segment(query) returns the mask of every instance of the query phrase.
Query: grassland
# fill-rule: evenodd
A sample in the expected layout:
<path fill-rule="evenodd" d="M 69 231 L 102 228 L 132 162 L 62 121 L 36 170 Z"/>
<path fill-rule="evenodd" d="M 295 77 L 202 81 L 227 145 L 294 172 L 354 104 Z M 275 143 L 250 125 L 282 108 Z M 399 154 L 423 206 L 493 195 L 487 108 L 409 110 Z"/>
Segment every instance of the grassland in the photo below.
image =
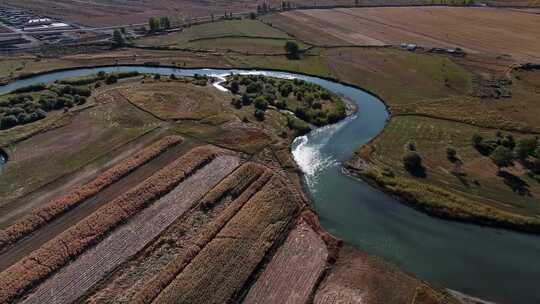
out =
<path fill-rule="evenodd" d="M 199 120 L 220 114 L 223 110 L 222 101 L 228 98 L 228 95 L 221 92 L 204 87 L 191 85 L 191 81 L 186 83 L 186 80 L 173 80 L 166 82 L 148 80 L 143 83 L 123 88 L 119 92 L 132 103 L 163 120 Z"/>
<path fill-rule="evenodd" d="M 74 113 L 69 123 L 44 133 L 37 134 L 29 140 L 25 140 L 6 147 L 10 157 L 10 163 L 5 166 L 0 183 L 0 187 L 2 195 L 1 205 L 5 205 L 61 176 L 81 167 L 91 161 L 107 155 L 110 151 L 135 139 L 158 126 L 156 120 L 152 117 L 135 109 L 128 104 L 120 102 L 115 102 L 108 104 L 103 104 L 78 113 Z M 6 136 L 12 132 L 18 132 L 15 127 L 13 131 L 5 131 Z M 41 170 L 34 170 L 37 166 Z M 104 95 L 98 98 L 106 98 Z"/>

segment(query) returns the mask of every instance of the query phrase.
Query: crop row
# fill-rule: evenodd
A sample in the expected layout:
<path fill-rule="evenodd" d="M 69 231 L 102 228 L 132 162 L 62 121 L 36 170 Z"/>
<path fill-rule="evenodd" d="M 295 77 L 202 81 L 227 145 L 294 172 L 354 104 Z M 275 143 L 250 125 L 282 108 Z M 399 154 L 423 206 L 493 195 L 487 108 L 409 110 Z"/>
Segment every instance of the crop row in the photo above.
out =
<path fill-rule="evenodd" d="M 199 201 L 201 197 L 232 172 L 240 164 L 240 159 L 234 156 L 224 155 L 216 158 L 207 165 L 198 170 L 161 198 L 134 216 L 126 223 L 115 229 L 96 245 L 88 249 L 75 260 L 41 284 L 24 299 L 23 304 L 60 303 L 74 303 L 100 281 L 144 248 L 180 217 L 184 220 L 183 214 L 192 208 Z"/>
<path fill-rule="evenodd" d="M 169 148 L 182 142 L 182 138 L 178 136 L 169 136 L 155 143 L 116 165 L 97 177 L 92 181 L 56 199 L 41 207 L 34 210 L 5 229 L 0 231 L 0 250 L 6 246 L 17 241 L 40 228 L 67 211 L 75 207 L 81 203 L 127 175 L 134 170 L 160 155 Z"/>
<path fill-rule="evenodd" d="M 0 274 L 0 303 L 8 302 L 21 295 L 78 256 L 90 246 L 96 243 L 117 226 L 176 187 L 179 183 L 210 162 L 220 154 L 218 149 L 211 147 L 199 147 L 193 149 L 153 175 L 137 186 L 101 208 L 69 229 L 65 231 Z"/>
<path fill-rule="evenodd" d="M 153 303 L 157 304 L 176 303 L 225 303 L 239 291 L 264 257 L 277 238 L 283 233 L 298 209 L 298 204 L 282 178 L 274 175 L 261 190 L 254 194 L 211 240 L 156 298 Z"/>
<path fill-rule="evenodd" d="M 204 197 L 200 202 L 213 202 L 231 192 L 238 191 L 241 184 L 244 187 L 243 192 L 213 221 L 208 225 L 203 230 L 184 254 L 180 254 L 176 256 L 156 275 L 147 283 L 135 297 L 135 303 L 142 304 L 147 304 L 152 302 L 166 286 L 170 284 L 174 279 L 201 250 L 208 243 L 214 238 L 225 225 L 242 207 L 249 199 L 265 185 L 272 176 L 272 173 L 260 166 L 253 163 L 249 163 L 244 165 L 225 179 Z M 244 183 L 238 184 L 243 180 L 250 180 L 249 184 L 245 185 Z"/>

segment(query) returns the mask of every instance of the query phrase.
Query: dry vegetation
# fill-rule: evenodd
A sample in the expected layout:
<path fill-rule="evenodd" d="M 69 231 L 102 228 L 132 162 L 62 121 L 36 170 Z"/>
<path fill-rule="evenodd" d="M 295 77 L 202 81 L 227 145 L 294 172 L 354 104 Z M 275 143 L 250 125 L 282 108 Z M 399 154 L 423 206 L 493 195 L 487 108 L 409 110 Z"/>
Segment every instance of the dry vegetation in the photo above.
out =
<path fill-rule="evenodd" d="M 288 238 L 271 260 L 248 293 L 243 303 L 252 304 L 276 303 L 280 302 L 294 304 L 302 304 L 307 303 L 316 284 L 326 268 L 328 255 L 328 251 L 326 245 L 318 234 L 305 222 L 301 220 L 294 229 L 289 234 Z"/>
<path fill-rule="evenodd" d="M 131 172 L 159 155 L 169 148 L 182 142 L 182 138 L 178 136 L 171 136 L 161 140 L 139 152 L 98 176 L 94 180 L 51 202 L 46 205 L 33 210 L 32 212 L 20 219 L 10 226 L 0 231 L 0 249 L 22 238 L 41 227 L 68 210 L 75 207 L 84 201 L 115 182 L 119 180 Z"/>
<path fill-rule="evenodd" d="M 126 101 L 165 120 L 167 132 L 181 134 L 189 141 L 206 142 L 248 153 L 252 162 L 242 166 L 218 183 L 232 166 L 215 148 L 198 148 L 166 167 L 130 191 L 126 192 L 0 274 L 0 302 L 15 299 L 36 303 L 47 303 L 53 296 L 66 302 L 111 303 L 215 303 L 248 301 L 273 303 L 285 298 L 290 302 L 304 302 L 314 296 L 314 303 L 335 303 L 361 301 L 368 303 L 454 303 L 447 295 L 381 261 L 346 246 L 340 250 L 340 243 L 320 227 L 316 214 L 301 204 L 297 169 L 288 151 L 287 140 L 277 136 L 286 124 L 276 111 L 268 111 L 265 122 L 253 119 L 253 108 L 233 109 L 228 100 L 219 100 L 222 93 L 208 93 L 209 87 L 193 87 L 164 77 L 159 81 L 147 79 L 100 95 L 100 101 L 110 102 L 91 112 L 91 117 L 107 117 L 107 126 L 144 125 L 144 120 Z M 99 50 L 89 54 L 67 54 L 55 59 L 30 57 L 14 62 L 12 58 L 0 61 L 2 80 L 26 73 L 76 65 L 157 62 L 179 66 L 222 66 L 279 68 L 331 77 L 366 88 L 382 96 L 396 114 L 433 115 L 484 126 L 503 126 L 502 113 L 508 121 L 535 126 L 533 104 L 537 91 L 535 74 L 524 71 L 514 74 L 512 99 L 480 100 L 474 96 L 476 77 L 489 78 L 493 73 L 504 74 L 511 60 L 470 54 L 463 58 L 385 48 L 338 47 L 334 48 L 313 48 L 294 62 L 283 56 L 246 56 L 225 52 L 154 51 L 137 49 Z M 371 9 L 374 20 L 357 9 L 293 12 L 266 17 L 275 26 L 298 34 L 296 38 L 323 44 L 375 43 L 408 39 L 452 46 L 467 42 L 469 36 L 485 30 L 488 37 L 466 49 L 477 52 L 494 45 L 493 33 L 486 29 L 493 25 L 483 9 L 470 13 L 484 21 L 480 28 L 470 27 L 469 16 L 435 8 L 409 8 L 421 23 L 431 22 L 426 10 L 442 15 L 441 22 L 447 22 L 453 17 L 469 27 L 448 35 L 428 29 L 412 34 L 404 17 L 391 20 L 377 9 Z M 413 185 L 412 190 L 433 190 L 448 203 L 440 208 L 458 215 L 469 202 L 448 193 L 447 188 L 466 189 L 450 172 L 452 165 L 444 158 L 446 145 L 455 145 L 472 181 L 474 173 L 490 173 L 494 168 L 478 157 L 469 145 L 470 134 L 478 127 L 447 121 L 405 116 L 392 118 L 385 133 L 374 142 L 380 153 L 368 155 L 378 164 L 397 168 L 391 185 L 400 195 L 411 180 L 403 178 L 400 146 L 413 137 L 426 156 L 425 163 L 434 178 L 434 185 Z M 281 41 L 286 35 L 257 21 L 245 21 L 195 26 L 183 33 L 145 38 L 144 43 L 178 46 L 200 34 L 209 40 L 190 42 L 209 49 L 221 39 L 212 35 L 260 35 Z M 51 155 L 59 151 L 41 144 L 53 139 L 56 146 L 66 133 L 71 143 L 60 148 L 72 151 L 77 137 L 95 127 L 86 110 L 54 130 L 31 137 L 30 141 L 21 143 L 19 151 L 29 152 L 29 143 L 36 143 Z M 488 197 L 501 197 L 522 209 L 530 199 L 512 199 L 502 182 L 493 187 L 472 190 Z M 473 205 L 475 212 L 495 215 L 513 208 L 506 203 L 491 206 Z M 125 144 L 111 133 L 103 134 L 87 143 Z M 0 140 L 32 134 L 28 125 L 12 131 L 13 137 L 0 135 Z M 526 48 L 511 52 L 517 56 L 532 56 L 537 47 L 525 43 Z M 512 30 L 529 19 L 516 17 L 500 26 Z M 528 29 L 509 40 L 514 43 L 531 33 Z M 300 217 L 302 224 L 289 235 L 289 229 Z M 244 41 L 226 38 L 235 48 Z M 507 112 L 518 105 L 530 111 Z M 265 49 L 255 43 L 249 47 L 255 52 Z M 492 176 L 485 176 L 482 185 L 491 183 Z M 489 113 L 482 121 L 474 113 Z M 503 42 L 498 50 L 505 51 L 509 44 Z M 134 111 L 120 117 L 113 117 L 124 111 Z M 80 156 L 86 161 L 93 150 Z M 78 123 L 64 129 L 72 120 Z M 376 28 L 390 29 L 383 33 Z"/>
<path fill-rule="evenodd" d="M 402 272 L 394 266 L 378 258 L 370 256 L 349 246 L 345 246 L 340 250 L 338 260 L 315 294 L 314 303 L 319 304 L 352 303 L 364 303 L 368 304 L 385 303 L 399 303 L 422 304 L 444 303 L 448 304 L 459 303 L 445 293 L 435 290 L 424 282 Z"/>
<path fill-rule="evenodd" d="M 219 114 L 223 111 L 222 106 L 223 101 L 227 99 L 227 95 L 217 90 L 211 89 L 209 87 L 193 86 L 190 80 L 180 80 L 165 82 L 147 82 L 124 88 L 120 90 L 121 94 L 131 102 L 151 113 L 164 120 L 198 120 Z"/>
<path fill-rule="evenodd" d="M 274 176 L 263 188 L 249 199 L 242 208 L 224 227 L 216 236 L 164 290 L 153 303 L 222 303 L 238 292 L 275 240 L 284 231 L 298 207 L 283 180 Z"/>
<path fill-rule="evenodd" d="M 156 275 L 149 281 L 144 286 L 134 297 L 136 303 L 151 303 L 175 278 L 191 261 L 220 231 L 238 212 L 251 197 L 265 186 L 272 176 L 270 172 L 257 165 L 248 163 L 223 181 L 213 189 L 201 200 L 200 205 L 204 210 L 215 207 L 215 205 L 220 198 L 230 193 L 234 200 L 220 213 L 218 217 L 208 224 L 197 237 L 184 253 L 173 257 L 171 261 Z"/>
<path fill-rule="evenodd" d="M 189 153 L 161 170 L 143 183 L 98 210 L 68 230 L 64 232 L 0 274 L 0 281 L 5 288 L 1 290 L 0 301 L 6 301 L 14 299 L 67 263 L 71 259 L 78 256 L 87 248 L 93 244 L 119 224 L 140 211 L 161 196 L 168 192 L 199 168 L 205 165 L 217 156 L 217 151 L 212 148 L 205 147 L 194 149 Z"/>
<path fill-rule="evenodd" d="M 538 60 L 540 52 L 540 42 L 536 26 L 540 19 L 539 15 L 489 8 L 414 7 L 410 8 L 341 8 L 329 10 L 309 10 L 288 12 L 270 17 L 267 21 L 284 30 L 311 43 L 322 45 L 398 45 L 403 42 L 412 43 L 427 47 L 460 47 L 468 52 L 494 54 L 509 54 L 521 61 Z"/>
<path fill-rule="evenodd" d="M 142 249 L 180 216 L 194 205 L 201 196 L 237 167 L 240 159 L 232 156 L 218 156 L 217 158 L 185 179 L 174 189 L 114 231 L 97 245 L 84 253 L 74 262 L 70 264 L 59 273 L 48 280 L 29 296 L 23 303 L 48 303 L 54 301 L 59 301 L 63 303 L 70 303 L 75 301 L 113 270 Z M 189 155 L 182 159 L 184 164 L 189 163 Z M 205 152 L 200 150 L 195 153 Z M 90 269 L 87 265 L 93 265 Z"/>

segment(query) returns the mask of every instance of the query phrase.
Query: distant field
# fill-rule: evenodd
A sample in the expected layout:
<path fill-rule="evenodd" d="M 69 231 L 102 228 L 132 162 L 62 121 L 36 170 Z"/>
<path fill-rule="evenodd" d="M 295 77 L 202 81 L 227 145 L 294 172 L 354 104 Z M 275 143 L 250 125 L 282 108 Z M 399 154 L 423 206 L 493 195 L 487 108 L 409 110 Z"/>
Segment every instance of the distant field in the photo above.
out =
<path fill-rule="evenodd" d="M 183 48 L 213 50 L 225 51 L 230 50 L 238 52 L 242 52 L 272 54 L 284 52 L 284 45 L 287 40 L 293 40 L 295 39 L 282 31 L 259 21 L 248 19 L 241 20 L 221 21 L 211 23 L 198 25 L 186 28 L 182 31 L 166 35 L 151 36 L 137 40 L 137 44 L 143 46 L 164 46 L 178 48 Z M 307 46 L 300 43 L 300 48 L 306 48 Z"/>
<path fill-rule="evenodd" d="M 308 42 L 321 45 L 396 45 L 404 42 L 417 44 L 428 47 L 459 47 L 471 53 L 508 54 L 517 59 L 523 61 L 540 59 L 540 15 L 508 10 L 485 8 L 439 7 L 409 7 L 405 8 L 344 8 L 328 10 L 314 10 L 292 11 L 268 17 L 264 20 Z"/>

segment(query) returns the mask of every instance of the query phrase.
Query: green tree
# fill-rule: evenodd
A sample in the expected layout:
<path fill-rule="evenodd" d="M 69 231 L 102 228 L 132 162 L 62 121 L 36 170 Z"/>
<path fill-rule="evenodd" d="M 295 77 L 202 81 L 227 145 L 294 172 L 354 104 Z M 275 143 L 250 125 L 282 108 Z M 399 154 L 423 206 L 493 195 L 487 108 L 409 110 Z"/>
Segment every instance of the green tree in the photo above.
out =
<path fill-rule="evenodd" d="M 526 160 L 529 156 L 533 156 L 538 145 L 537 140 L 535 137 L 531 137 L 527 138 L 519 139 L 516 144 L 514 150 L 514 156 L 518 159 L 522 161 Z"/>
<path fill-rule="evenodd" d="M 116 29 L 115 29 L 113 33 L 112 41 L 114 46 L 120 47 L 125 45 L 125 40 L 123 35 L 120 30 Z"/>
<path fill-rule="evenodd" d="M 452 147 L 447 147 L 446 151 L 447 157 L 447 159 L 451 161 L 451 162 L 455 162 L 457 159 L 457 151 Z"/>
<path fill-rule="evenodd" d="M 162 30 L 167 30 L 171 28 L 171 26 L 170 21 L 168 17 L 164 16 L 165 17 L 160 17 L 159 24 L 159 29 Z"/>
<path fill-rule="evenodd" d="M 151 17 L 149 20 L 149 24 L 150 32 L 158 32 L 160 29 L 161 28 L 160 21 L 159 19 L 155 17 Z"/>
<path fill-rule="evenodd" d="M 415 176 L 423 176 L 424 174 L 424 169 L 422 163 L 422 159 L 420 155 L 416 152 L 414 151 L 409 151 L 404 154 L 402 161 L 403 161 L 404 168 L 410 173 Z"/>
<path fill-rule="evenodd" d="M 112 74 L 110 74 L 110 76 L 109 74 L 105 80 L 105 83 L 109 85 L 112 84 L 116 83 L 118 81 L 118 77 L 116 75 Z"/>
<path fill-rule="evenodd" d="M 490 156 L 495 165 L 497 165 L 499 172 L 503 167 L 507 167 L 512 164 L 513 158 L 512 151 L 508 148 L 504 146 L 498 146 L 493 152 Z"/>
<path fill-rule="evenodd" d="M 266 99 L 262 96 L 258 96 L 260 97 L 255 98 L 254 103 L 255 108 L 259 109 L 260 110 L 265 111 L 268 107 L 268 103 Z"/>
<path fill-rule="evenodd" d="M 483 140 L 483 137 L 480 135 L 476 133 L 472 135 L 472 143 L 474 147 L 478 147 L 482 144 Z"/>
<path fill-rule="evenodd" d="M 232 83 L 231 81 L 230 89 L 233 94 L 237 94 L 239 92 L 240 88 L 240 86 L 238 82 L 237 81 L 233 81 Z"/>
<path fill-rule="evenodd" d="M 6 129 L 14 126 L 18 124 L 18 122 L 17 118 L 13 115 L 7 115 L 9 116 L 5 116 L 0 119 L 0 129 Z"/>
<path fill-rule="evenodd" d="M 258 119 L 256 120 L 263 121 L 265 118 L 265 111 L 264 111 L 260 109 L 256 109 L 254 113 L 254 116 Z"/>
<path fill-rule="evenodd" d="M 284 47 L 286 52 L 289 59 L 298 59 L 299 57 L 299 47 L 297 43 L 292 41 L 287 41 Z"/>

